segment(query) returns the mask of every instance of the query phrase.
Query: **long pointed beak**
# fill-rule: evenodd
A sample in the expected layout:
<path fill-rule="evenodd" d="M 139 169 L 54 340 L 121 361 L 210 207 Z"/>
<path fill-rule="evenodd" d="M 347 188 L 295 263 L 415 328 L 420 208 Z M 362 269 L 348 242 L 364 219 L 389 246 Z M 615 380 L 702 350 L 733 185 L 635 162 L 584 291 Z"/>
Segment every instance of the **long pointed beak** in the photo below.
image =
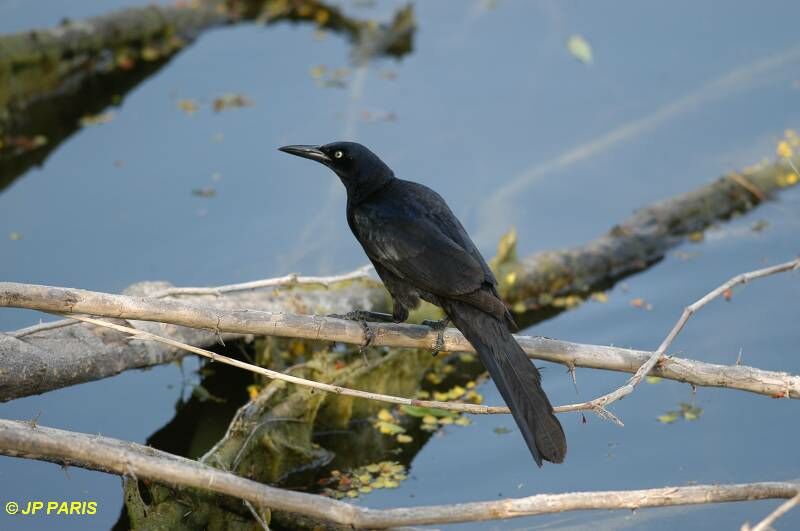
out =
<path fill-rule="evenodd" d="M 318 146 L 306 145 L 290 145 L 278 148 L 280 151 L 326 164 L 330 163 L 331 159 L 322 151 L 320 150 Z"/>

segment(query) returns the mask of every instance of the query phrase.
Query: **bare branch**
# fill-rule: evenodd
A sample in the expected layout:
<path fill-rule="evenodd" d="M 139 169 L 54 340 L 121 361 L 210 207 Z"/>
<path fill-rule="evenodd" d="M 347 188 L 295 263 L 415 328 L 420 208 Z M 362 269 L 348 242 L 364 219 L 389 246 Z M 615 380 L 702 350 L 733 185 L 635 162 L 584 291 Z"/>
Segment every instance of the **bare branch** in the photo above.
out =
<path fill-rule="evenodd" d="M 597 411 L 604 410 L 610 404 L 623 398 L 632 393 L 645 376 L 649 373 L 662 358 L 674 340 L 681 331 L 690 317 L 701 308 L 734 286 L 778 273 L 800 269 L 800 259 L 791 261 L 742 274 L 735 276 L 692 304 L 686 307 L 677 322 L 653 354 L 635 373 L 626 384 L 612 392 L 587 402 L 565 406 L 563 411 L 592 409 Z"/>
<path fill-rule="evenodd" d="M 742 527 L 742 531 L 769 531 L 773 523 L 777 521 L 778 519 L 800 503 L 800 491 L 798 494 L 782 504 L 755 526 L 751 528 L 746 522 Z"/>
<path fill-rule="evenodd" d="M 172 297 L 183 295 L 210 295 L 219 296 L 225 293 L 230 293 L 240 291 L 246 291 L 271 287 L 290 287 L 300 285 L 318 285 L 326 287 L 338 282 L 360 279 L 369 277 L 369 272 L 374 266 L 366 265 L 358 269 L 348 273 L 332 276 L 300 276 L 294 273 L 281 277 L 253 281 L 242 283 L 225 285 L 214 287 L 173 287 L 154 293 L 151 297 L 156 298 Z"/>
<path fill-rule="evenodd" d="M 274 488 L 194 461 L 140 445 L 102 436 L 71 432 L 18 421 L 0 420 L 0 454 L 47 461 L 155 481 L 170 485 L 190 487 L 231 496 L 248 501 L 256 506 L 297 513 L 355 528 L 384 529 L 389 527 L 442 524 L 503 519 L 579 510 L 639 509 L 644 508 L 783 498 L 792 498 L 800 492 L 800 482 L 769 482 L 723 485 L 700 485 L 624 491 L 607 491 L 533 495 L 529 497 L 447 505 L 410 507 L 380 510 L 364 508 L 320 496 Z"/>
<path fill-rule="evenodd" d="M 239 310 L 186 303 L 182 301 L 108 294 L 81 290 L 14 283 L 0 283 L 0 306 L 20 307 L 51 312 L 71 312 L 132 320 L 160 322 L 227 333 L 225 337 L 250 334 L 332 341 L 360 345 L 364 343 L 363 331 L 359 323 L 327 317 L 251 310 Z M 800 398 L 800 376 L 739 365 L 727 366 L 674 357 L 665 357 L 647 370 L 652 374 L 698 386 L 722 387 L 747 391 L 773 397 Z M 571 366 L 602 369 L 634 373 L 654 358 L 654 353 L 614 347 L 580 344 L 538 337 L 516 336 L 519 343 L 530 357 Z M 374 334 L 371 346 L 433 348 L 438 334 L 425 326 L 415 325 L 375 323 L 369 326 Z M 457 329 L 450 328 L 444 332 L 444 351 L 475 351 Z"/>

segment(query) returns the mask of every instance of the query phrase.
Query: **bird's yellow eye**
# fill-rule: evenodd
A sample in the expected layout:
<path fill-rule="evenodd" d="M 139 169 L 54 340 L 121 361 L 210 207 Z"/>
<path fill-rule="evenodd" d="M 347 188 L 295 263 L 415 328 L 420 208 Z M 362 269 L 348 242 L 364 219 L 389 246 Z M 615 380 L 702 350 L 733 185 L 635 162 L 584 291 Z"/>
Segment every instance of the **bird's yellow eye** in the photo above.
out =
<path fill-rule="evenodd" d="M 339 150 L 337 150 L 336 152 L 335 150 L 334 157 L 337 159 L 341 159 L 343 156 L 343 152 Z"/>

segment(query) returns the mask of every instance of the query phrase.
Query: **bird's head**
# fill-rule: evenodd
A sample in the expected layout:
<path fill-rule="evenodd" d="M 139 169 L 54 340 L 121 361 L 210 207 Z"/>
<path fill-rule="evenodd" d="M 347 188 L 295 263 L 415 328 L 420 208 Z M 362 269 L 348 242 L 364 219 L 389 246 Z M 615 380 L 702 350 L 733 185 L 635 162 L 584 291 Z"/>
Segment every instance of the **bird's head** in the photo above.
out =
<path fill-rule="evenodd" d="M 381 187 L 394 177 L 392 170 L 376 155 L 363 145 L 352 142 L 334 142 L 328 144 L 316 146 L 310 145 L 290 145 L 279 148 L 278 150 L 294 155 L 316 161 L 328 167 L 338 175 L 345 186 L 351 199 L 362 197 Z"/>

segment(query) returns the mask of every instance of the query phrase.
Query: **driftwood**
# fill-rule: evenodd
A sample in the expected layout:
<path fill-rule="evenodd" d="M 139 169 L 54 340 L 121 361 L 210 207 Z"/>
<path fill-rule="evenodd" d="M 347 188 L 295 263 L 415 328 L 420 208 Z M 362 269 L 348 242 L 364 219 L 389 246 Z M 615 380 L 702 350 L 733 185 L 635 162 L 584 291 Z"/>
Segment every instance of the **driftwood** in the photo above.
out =
<path fill-rule="evenodd" d="M 664 257 L 667 251 L 683 241 L 686 236 L 703 230 L 715 223 L 749 211 L 780 190 L 797 182 L 797 178 L 787 179 L 794 171 L 791 165 L 800 162 L 800 158 L 767 164 L 762 164 L 726 175 L 693 191 L 655 203 L 639 210 L 631 217 L 614 227 L 606 234 L 586 245 L 568 249 L 538 253 L 521 260 L 517 259 L 513 233 L 502 245 L 494 264 L 503 298 L 517 314 L 549 306 L 559 297 L 573 295 L 587 295 L 593 291 L 605 289 L 619 278 L 641 271 Z"/>
<path fill-rule="evenodd" d="M 270 508 L 303 514 L 325 521 L 354 528 L 381 529 L 402 526 L 440 524 L 501 519 L 579 510 L 640 509 L 644 508 L 795 497 L 800 491 L 800 484 L 793 482 L 772 482 L 726 485 L 700 485 L 626 491 L 610 491 L 544 494 L 521 498 L 457 504 L 446 506 L 426 506 L 378 510 L 363 508 L 319 496 L 273 488 L 193 461 L 139 445 L 97 435 L 82 434 L 37 425 L 31 422 L 0 420 L 0 454 L 47 461 L 164 483 L 212 491 L 248 501 L 258 508 Z"/>
<path fill-rule="evenodd" d="M 9 334 L 0 334 L 0 402 L 111 376 L 126 370 L 171 362 L 184 354 L 179 350 L 154 343 L 129 343 L 124 335 L 99 328 L 80 325 L 61 326 L 70 322 L 35 326 Z M 387 303 L 384 289 L 375 281 L 348 281 L 329 290 L 311 287 L 285 287 L 279 290 L 235 293 L 223 297 L 205 296 L 193 297 L 193 300 L 206 300 L 218 309 L 249 308 L 278 312 L 323 313 L 344 313 L 355 307 L 385 309 Z M 212 345 L 221 340 L 239 338 L 241 334 L 217 336 L 214 332 L 178 326 L 140 321 L 124 324 L 194 345 Z M 148 282 L 132 286 L 125 292 L 134 295 L 145 295 L 171 288 L 171 284 L 160 282 Z"/>

